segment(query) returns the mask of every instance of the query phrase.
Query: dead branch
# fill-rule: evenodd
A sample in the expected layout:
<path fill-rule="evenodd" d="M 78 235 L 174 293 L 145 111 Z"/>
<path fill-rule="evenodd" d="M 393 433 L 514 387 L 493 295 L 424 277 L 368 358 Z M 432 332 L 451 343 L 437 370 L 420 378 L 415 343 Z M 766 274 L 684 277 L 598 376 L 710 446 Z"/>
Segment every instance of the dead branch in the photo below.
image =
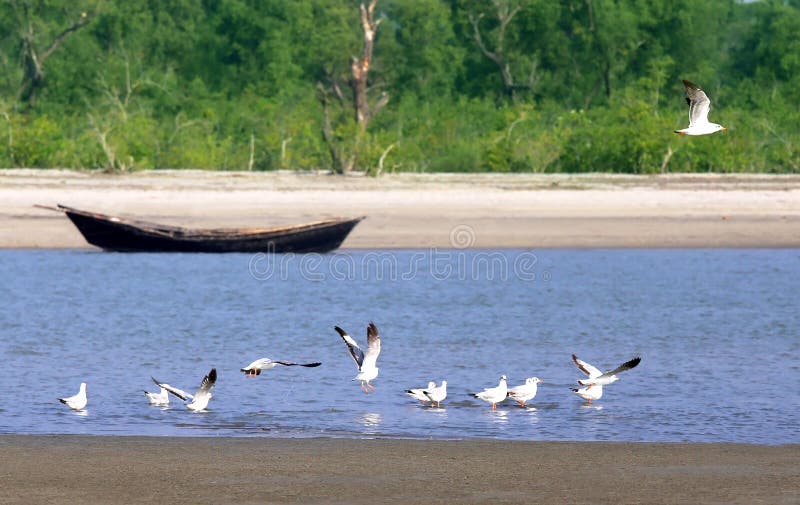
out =
<path fill-rule="evenodd" d="M 484 41 L 480 28 L 480 24 L 483 14 L 476 16 L 470 12 L 467 16 L 473 29 L 473 37 L 480 51 L 498 67 L 506 93 L 514 99 L 516 90 L 532 89 L 535 83 L 536 65 L 536 60 L 534 59 L 527 83 L 523 85 L 516 84 L 509 62 L 506 55 L 505 39 L 507 27 L 515 16 L 520 10 L 520 6 L 511 7 L 507 0 L 493 0 L 499 25 L 494 50 L 490 50 Z"/>
<path fill-rule="evenodd" d="M 27 31 L 23 36 L 22 45 L 23 75 L 19 87 L 17 97 L 18 101 L 27 100 L 30 106 L 35 106 L 38 91 L 44 84 L 45 74 L 44 63 L 62 44 L 68 35 L 87 25 L 93 18 L 83 11 L 78 20 L 55 36 L 47 48 L 39 54 L 36 47 L 35 40 L 36 36 L 30 16 L 27 3 L 22 8 L 27 23 Z"/>

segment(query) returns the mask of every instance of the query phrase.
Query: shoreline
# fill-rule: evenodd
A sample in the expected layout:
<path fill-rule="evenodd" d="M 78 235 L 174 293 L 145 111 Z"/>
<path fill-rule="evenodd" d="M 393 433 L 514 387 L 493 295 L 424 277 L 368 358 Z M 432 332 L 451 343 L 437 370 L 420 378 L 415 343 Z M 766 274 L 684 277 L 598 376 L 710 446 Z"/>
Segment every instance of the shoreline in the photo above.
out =
<path fill-rule="evenodd" d="M 795 503 L 800 497 L 798 460 L 800 445 L 770 446 L 727 444 L 588 442 L 526 442 L 483 439 L 452 441 L 329 439 L 216 438 L 180 438 L 60 435 L 0 435 L 0 470 L 4 491 L 0 503 L 133 503 L 146 502 L 183 503 L 490 503 Z"/>
<path fill-rule="evenodd" d="M 92 249 L 64 215 L 32 207 L 60 203 L 87 210 L 189 227 L 262 227 L 301 223 L 330 217 L 367 215 L 344 242 L 343 249 L 478 248 L 773 248 L 800 247 L 800 175 L 735 174 L 638 176 L 593 174 L 391 174 L 376 178 L 360 176 L 336 176 L 315 172 L 208 172 L 189 170 L 150 171 L 116 175 L 60 170 L 0 169 L 0 248 L 69 248 Z M 466 230 L 467 242 L 454 241 L 456 230 Z"/>

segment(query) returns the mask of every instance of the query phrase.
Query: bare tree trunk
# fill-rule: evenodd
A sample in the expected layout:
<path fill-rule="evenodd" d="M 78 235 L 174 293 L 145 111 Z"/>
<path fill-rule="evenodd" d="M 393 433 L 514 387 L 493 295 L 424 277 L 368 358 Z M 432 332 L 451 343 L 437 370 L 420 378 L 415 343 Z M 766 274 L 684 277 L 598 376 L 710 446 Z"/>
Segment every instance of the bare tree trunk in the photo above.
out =
<path fill-rule="evenodd" d="M 369 121 L 388 101 L 388 96 L 384 93 L 374 107 L 370 107 L 367 94 L 367 78 L 372 61 L 375 35 L 382 19 L 374 20 L 374 10 L 378 0 L 371 0 L 367 7 L 362 3 L 360 7 L 360 16 L 364 42 L 360 59 L 353 57 L 351 63 L 351 69 L 352 77 L 350 83 L 352 88 L 356 121 L 362 133 L 366 131 Z"/>
<path fill-rule="evenodd" d="M 380 110 L 388 104 L 389 98 L 385 92 L 371 105 L 369 99 L 368 76 L 372 64 L 375 36 L 382 19 L 375 19 L 374 12 L 378 0 L 371 0 L 367 6 L 362 3 L 360 7 L 360 20 L 364 42 L 360 58 L 352 57 L 350 67 L 351 75 L 349 82 L 352 94 L 352 106 L 357 129 L 352 145 L 350 156 L 344 156 L 338 147 L 331 124 L 329 95 L 333 94 L 342 106 L 346 108 L 345 99 L 334 76 L 330 78 L 329 88 L 318 82 L 319 97 L 323 107 L 323 138 L 328 146 L 335 169 L 341 173 L 346 173 L 355 168 L 363 139 L 370 121 Z"/>
<path fill-rule="evenodd" d="M 23 36 L 22 46 L 23 74 L 19 87 L 17 97 L 18 101 L 27 101 L 30 107 L 35 106 L 38 93 L 44 83 L 45 74 L 44 65 L 46 61 L 63 43 L 67 36 L 85 26 L 91 21 L 91 17 L 85 12 L 81 13 L 80 18 L 56 36 L 45 50 L 39 54 L 35 44 L 35 35 L 27 4 L 23 4 L 22 7 L 28 27 L 27 32 Z"/>

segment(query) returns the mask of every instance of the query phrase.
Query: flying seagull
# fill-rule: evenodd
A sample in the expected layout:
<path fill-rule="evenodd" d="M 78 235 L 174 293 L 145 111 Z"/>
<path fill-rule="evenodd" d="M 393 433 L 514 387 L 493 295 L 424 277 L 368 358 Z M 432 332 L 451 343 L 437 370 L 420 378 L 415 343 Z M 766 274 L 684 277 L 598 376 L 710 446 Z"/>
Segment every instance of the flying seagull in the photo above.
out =
<path fill-rule="evenodd" d="M 712 134 L 718 131 L 723 131 L 728 129 L 718 124 L 708 122 L 708 115 L 711 103 L 705 92 L 698 86 L 687 80 L 682 80 L 686 90 L 686 100 L 689 106 L 689 127 L 679 130 L 675 130 L 675 133 L 694 136 Z"/>
<path fill-rule="evenodd" d="M 379 370 L 376 366 L 377 359 L 380 352 L 381 346 L 380 337 L 377 328 L 374 323 L 370 322 L 367 329 L 367 350 L 366 355 L 350 335 L 341 328 L 336 325 L 334 328 L 344 341 L 357 365 L 359 372 L 353 380 L 359 380 L 363 391 L 367 393 L 376 389 L 369 382 L 377 377 Z"/>
<path fill-rule="evenodd" d="M 84 409 L 88 402 L 86 392 L 86 388 L 87 384 L 83 381 L 80 385 L 79 392 L 71 397 L 57 399 L 62 403 L 65 404 L 70 408 L 74 410 L 79 411 Z"/>
<path fill-rule="evenodd" d="M 279 360 L 273 360 L 269 358 L 261 358 L 240 369 L 240 371 L 244 372 L 246 377 L 254 377 L 260 375 L 262 370 L 269 370 L 279 365 L 288 366 L 317 367 L 322 364 L 318 362 L 308 363 L 302 364 Z"/>
<path fill-rule="evenodd" d="M 436 383 L 434 381 L 430 381 L 426 388 L 410 389 L 405 391 L 405 393 L 415 399 L 420 401 L 424 403 L 432 401 L 425 395 L 425 389 L 430 390 L 436 387 Z"/>
<path fill-rule="evenodd" d="M 598 400 L 602 397 L 603 393 L 603 385 L 590 385 L 580 389 L 576 388 L 572 388 L 571 391 L 588 402 L 586 403 L 590 405 L 593 400 Z"/>
<path fill-rule="evenodd" d="M 144 394 L 149 401 L 150 405 L 161 406 L 165 406 L 169 404 L 169 395 L 167 390 L 162 386 L 159 393 L 153 393 L 145 391 L 144 390 Z"/>
<path fill-rule="evenodd" d="M 505 375 L 502 375 L 499 382 L 498 387 L 488 388 L 479 393 L 471 393 L 472 396 L 492 404 L 492 410 L 496 410 L 496 404 L 504 400 L 507 396 L 507 379 Z"/>
<path fill-rule="evenodd" d="M 429 387 L 424 390 L 423 393 L 431 403 L 431 407 L 435 402 L 437 407 L 440 407 L 440 402 L 444 400 L 447 396 L 447 381 L 443 380 L 440 386 L 436 387 L 434 382 L 434 387 Z"/>
<path fill-rule="evenodd" d="M 151 378 L 155 384 L 184 401 L 191 400 L 186 406 L 188 409 L 196 412 L 204 410 L 212 397 L 211 391 L 215 385 L 217 377 L 217 373 L 216 368 L 212 368 L 208 375 L 204 377 L 198 390 L 193 396 L 182 390 L 165 383 L 163 383 L 152 377 Z"/>
<path fill-rule="evenodd" d="M 578 384 L 583 386 L 598 385 L 602 386 L 611 384 L 619 379 L 616 374 L 629 370 L 637 366 L 641 360 L 640 356 L 635 358 L 622 364 L 613 370 L 602 372 L 598 369 L 590 364 L 583 361 L 573 354 L 572 359 L 578 368 L 590 377 L 587 379 L 578 380 Z"/>
<path fill-rule="evenodd" d="M 543 380 L 536 377 L 530 377 L 526 379 L 524 384 L 508 389 L 507 395 L 518 403 L 519 406 L 524 407 L 526 402 L 531 400 L 536 396 L 538 388 L 538 384 L 543 382 Z"/>

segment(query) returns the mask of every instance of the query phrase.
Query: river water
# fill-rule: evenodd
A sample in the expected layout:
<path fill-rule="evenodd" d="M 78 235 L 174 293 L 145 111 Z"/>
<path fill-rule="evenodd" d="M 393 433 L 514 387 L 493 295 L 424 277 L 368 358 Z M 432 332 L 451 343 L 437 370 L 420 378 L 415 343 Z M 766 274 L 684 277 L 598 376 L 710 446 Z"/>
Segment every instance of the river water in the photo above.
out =
<path fill-rule="evenodd" d="M 458 439 L 482 437 L 529 440 L 576 440 L 734 442 L 775 444 L 800 443 L 800 333 L 800 251 L 796 250 L 449 250 L 343 251 L 327 255 L 116 254 L 85 250 L 0 250 L 0 356 L 4 365 L 0 380 L 0 433 L 188 436 L 375 437 Z M 332 326 L 340 325 L 363 344 L 369 320 L 376 323 L 383 339 L 375 394 L 366 395 L 352 380 L 357 368 Z M 207 412 L 191 413 L 176 399 L 166 408 L 148 406 L 142 390 L 155 391 L 151 376 L 192 392 L 212 366 L 218 368 L 218 382 Z M 606 389 L 603 398 L 588 407 L 569 390 L 582 375 L 571 361 L 571 353 L 605 370 L 640 355 L 643 362 Z M 467 394 L 496 384 L 503 373 L 513 386 L 534 375 L 546 380 L 527 409 L 505 401 L 496 411 Z M 422 407 L 402 391 L 446 378 L 450 393 L 440 408 Z M 280 367 L 248 380 L 238 370 L 258 357 L 323 363 L 318 368 Z M 89 404 L 84 412 L 72 412 L 55 399 L 74 394 L 83 380 L 88 383 Z"/>

